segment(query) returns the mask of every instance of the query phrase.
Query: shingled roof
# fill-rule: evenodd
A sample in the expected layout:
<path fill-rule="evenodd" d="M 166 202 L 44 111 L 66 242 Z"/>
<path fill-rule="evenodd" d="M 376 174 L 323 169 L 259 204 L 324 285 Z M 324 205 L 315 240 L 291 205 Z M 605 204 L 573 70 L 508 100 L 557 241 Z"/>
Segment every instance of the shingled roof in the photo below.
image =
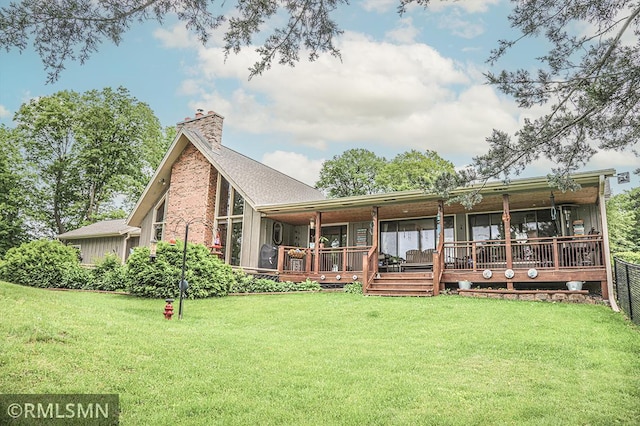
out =
<path fill-rule="evenodd" d="M 140 228 L 127 225 L 126 220 L 124 219 L 116 219 L 112 220 L 106 220 L 92 224 L 58 235 L 58 239 L 64 240 L 81 239 L 100 237 L 119 236 L 128 234 L 139 235 L 140 233 Z"/>
<path fill-rule="evenodd" d="M 189 142 L 194 145 L 222 176 L 233 186 L 254 209 L 264 205 L 298 203 L 323 200 L 326 198 L 322 192 L 300 181 L 233 150 L 221 144 L 212 144 L 199 129 L 185 126 L 181 128 L 168 151 L 129 217 L 128 223 L 134 225 L 140 225 L 144 216 L 153 205 L 164 190 L 164 183 L 170 181 L 172 164 L 177 160 Z"/>
<path fill-rule="evenodd" d="M 263 205 L 268 205 L 284 203 L 314 201 L 325 199 L 324 195 L 316 189 L 291 177 L 222 145 L 217 149 L 213 149 L 209 143 L 198 130 L 190 129 L 183 129 L 184 133 L 189 139 L 205 156 L 214 166 L 243 196 L 254 208 Z"/>

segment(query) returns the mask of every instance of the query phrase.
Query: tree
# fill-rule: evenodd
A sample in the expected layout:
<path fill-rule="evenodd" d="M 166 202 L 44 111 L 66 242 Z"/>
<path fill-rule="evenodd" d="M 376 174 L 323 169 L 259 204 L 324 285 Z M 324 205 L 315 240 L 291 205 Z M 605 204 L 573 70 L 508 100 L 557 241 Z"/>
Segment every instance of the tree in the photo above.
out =
<path fill-rule="evenodd" d="M 517 3 L 509 17 L 512 26 L 523 34 L 515 40 L 500 40 L 488 61 L 493 65 L 522 40 L 543 34 L 550 46 L 549 52 L 539 58 L 540 68 L 534 72 L 524 69 L 487 74 L 488 81 L 503 92 L 514 97 L 522 109 L 545 105 L 549 110 L 539 118 L 525 121 L 523 127 L 513 136 L 497 129 L 487 138 L 490 148 L 486 154 L 474 158 L 475 173 L 461 173 L 456 179 L 444 178 L 438 183 L 459 185 L 474 179 L 484 180 L 501 177 L 508 180 L 511 175 L 519 175 L 531 162 L 544 157 L 557 164 L 549 178 L 552 185 L 564 190 L 577 188 L 569 174 L 584 166 L 596 152 L 609 150 L 620 151 L 628 149 L 638 155 L 636 148 L 640 130 L 638 115 L 640 108 L 640 47 L 637 35 L 640 30 L 640 4 L 627 0 L 573 0 L 569 2 L 552 2 L 545 0 L 533 0 Z M 421 5 L 429 2 L 422 0 L 415 0 Z M 631 42 L 623 42 L 624 37 L 630 38 Z M 586 33 L 580 33 L 578 28 L 586 29 Z"/>
<path fill-rule="evenodd" d="M 23 145 L 25 156 L 32 171 L 37 177 L 32 199 L 34 207 L 33 218 L 36 222 L 42 222 L 50 235 L 56 235 L 106 216 L 115 216 L 109 213 L 117 209 L 116 200 L 123 196 L 132 198 L 140 195 L 152 170 L 157 166 L 165 149 L 165 140 L 158 121 L 148 106 L 134 98 L 123 87 L 116 90 L 106 88 L 101 91 L 90 91 L 81 95 L 71 91 L 58 92 L 53 95 L 36 99 L 22 105 L 15 117 L 19 129 L 25 136 Z"/>
<path fill-rule="evenodd" d="M 27 234 L 24 211 L 26 207 L 26 182 L 22 160 L 15 142 L 19 137 L 16 131 L 1 125 L 0 130 L 0 258 L 4 255 L 8 249 L 18 246 L 27 240 Z"/>
<path fill-rule="evenodd" d="M 396 157 L 385 165 L 376 176 L 376 185 L 385 192 L 419 189 L 433 184 L 438 175 L 444 172 L 454 173 L 455 171 L 453 163 L 443 159 L 434 151 L 428 150 L 424 152 L 416 150 L 413 150 L 396 155 Z"/>
<path fill-rule="evenodd" d="M 61 2 L 46 0 L 22 0 L 0 8 L 0 47 L 22 51 L 32 42 L 48 73 L 48 82 L 55 82 L 68 60 L 78 60 L 82 63 L 96 51 L 103 40 L 109 40 L 117 45 L 126 31 L 136 22 L 141 23 L 148 20 L 155 20 L 161 23 L 167 15 L 173 14 L 197 35 L 198 39 L 205 44 L 215 30 L 226 22 L 224 54 L 237 53 L 245 46 L 251 45 L 253 38 L 267 27 L 273 30 L 265 36 L 263 45 L 256 50 L 261 57 L 250 70 L 251 77 L 269 69 L 274 58 L 279 57 L 279 63 L 292 65 L 299 60 L 299 52 L 302 45 L 308 52 L 308 60 L 315 60 L 321 52 L 327 52 L 339 57 L 339 52 L 333 44 L 333 38 L 342 32 L 330 15 L 340 4 L 347 4 L 348 0 L 294 0 L 283 3 L 273 1 L 237 0 L 225 13 L 215 13 L 210 10 L 214 3 L 206 0 L 129 0 L 102 2 L 91 0 L 68 0 Z M 286 25 L 279 24 L 282 11 L 286 16 Z"/>
<path fill-rule="evenodd" d="M 607 201 L 607 217 L 609 233 L 609 238 L 612 253 L 621 252 L 640 252 L 640 186 L 612 197 Z"/>
<path fill-rule="evenodd" d="M 116 194 L 125 194 L 129 196 L 139 196 L 141 183 L 146 184 L 148 177 L 145 171 L 158 165 L 158 153 L 164 154 L 164 145 L 157 143 L 162 140 L 161 128 L 158 120 L 148 106 L 131 97 L 126 89 L 120 87 L 115 91 L 108 87 L 101 91 L 91 90 L 82 96 L 82 108 L 78 112 L 76 132 L 78 143 L 77 157 L 80 165 L 83 186 L 84 220 L 89 221 L 100 213 L 101 204 L 113 199 Z"/>
<path fill-rule="evenodd" d="M 35 99 L 21 106 L 14 118 L 18 125 L 17 129 L 25 135 L 23 142 L 24 154 L 29 168 L 37 177 L 36 183 L 30 194 L 33 209 L 31 213 L 34 221 L 42 223 L 50 236 L 64 232 L 70 227 L 79 227 L 82 216 L 79 206 L 81 201 L 78 189 L 81 184 L 80 173 L 73 149 L 75 140 L 74 132 L 75 120 L 80 99 L 77 93 L 69 91 L 62 91 L 51 96 Z"/>
<path fill-rule="evenodd" d="M 535 160 L 546 157 L 557 165 L 550 180 L 553 186 L 566 190 L 576 187 L 568 175 L 583 166 L 598 151 L 631 149 L 637 155 L 636 146 L 640 133 L 638 116 L 640 95 L 640 48 L 638 41 L 640 30 L 640 4 L 631 0 L 585 0 L 557 1 L 541 0 L 515 1 L 508 21 L 522 34 L 514 40 L 500 40 L 488 59 L 492 67 L 522 40 L 543 35 L 550 50 L 539 57 L 540 67 L 536 72 L 525 69 L 487 73 L 487 80 L 500 90 L 516 99 L 522 108 L 544 105 L 550 111 L 536 119 L 528 120 L 514 136 L 497 129 L 487 138 L 489 151 L 473 159 L 474 172 L 446 173 L 429 188 L 447 196 L 452 186 L 467 184 L 472 180 L 508 179 L 513 175 L 518 175 Z M 134 23 L 154 19 L 161 22 L 167 14 L 173 13 L 193 31 L 203 43 L 227 20 L 224 32 L 225 54 L 236 53 L 259 36 L 266 41 L 257 49 L 261 57 L 250 70 L 250 76 L 263 73 L 277 57 L 278 62 L 292 65 L 299 60 L 300 49 L 305 49 L 312 61 L 324 52 L 341 56 L 333 41 L 342 32 L 330 14 L 347 0 L 291 0 L 284 3 L 273 1 L 239 0 L 222 13 L 214 14 L 207 0 L 130 0 L 119 2 L 25 0 L 0 8 L 0 48 L 25 50 L 31 41 L 49 73 L 49 81 L 55 81 L 68 60 L 86 60 L 105 38 L 118 44 L 124 32 Z M 398 10 L 402 15 L 412 3 L 426 8 L 431 0 L 400 0 Z M 476 192 L 467 199 L 471 203 L 479 198 Z"/>
<path fill-rule="evenodd" d="M 364 149 L 351 149 L 346 151 L 341 155 L 336 155 L 330 160 L 325 161 L 322 166 L 319 179 L 315 186 L 319 189 L 326 190 L 330 197 L 341 197 L 372 194 L 381 190 L 376 183 L 376 176 L 385 165 L 386 160 L 377 156 L 371 151 Z"/>

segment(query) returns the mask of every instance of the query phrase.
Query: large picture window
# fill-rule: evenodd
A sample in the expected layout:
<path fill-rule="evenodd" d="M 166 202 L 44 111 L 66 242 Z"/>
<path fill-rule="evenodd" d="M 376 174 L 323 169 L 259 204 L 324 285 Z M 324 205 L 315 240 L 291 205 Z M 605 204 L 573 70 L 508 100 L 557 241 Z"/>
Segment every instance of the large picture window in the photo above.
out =
<path fill-rule="evenodd" d="M 217 232 L 220 237 L 221 250 L 227 263 L 237 266 L 240 265 L 241 259 L 244 204 L 244 198 L 229 183 L 226 179 L 220 176 L 220 182 L 218 190 L 217 211 L 216 221 L 217 225 Z"/>
<path fill-rule="evenodd" d="M 539 210 L 517 211 L 510 213 L 511 217 L 510 224 L 510 239 L 523 241 L 530 238 L 543 237 L 550 237 L 557 236 L 559 228 L 555 220 L 552 220 L 550 209 L 543 209 Z M 469 216 L 469 228 L 471 231 L 471 239 L 474 241 L 497 240 L 501 240 L 505 239 L 505 231 L 501 213 L 491 213 L 487 214 L 478 214 Z"/>
<path fill-rule="evenodd" d="M 419 219 L 392 221 L 385 221 L 380 223 L 380 252 L 392 256 L 405 259 L 407 251 L 412 250 L 435 250 L 438 242 L 438 230 L 436 218 L 421 218 Z M 454 241 L 454 222 L 453 217 L 445 217 L 444 223 L 445 233 L 445 241 Z"/>

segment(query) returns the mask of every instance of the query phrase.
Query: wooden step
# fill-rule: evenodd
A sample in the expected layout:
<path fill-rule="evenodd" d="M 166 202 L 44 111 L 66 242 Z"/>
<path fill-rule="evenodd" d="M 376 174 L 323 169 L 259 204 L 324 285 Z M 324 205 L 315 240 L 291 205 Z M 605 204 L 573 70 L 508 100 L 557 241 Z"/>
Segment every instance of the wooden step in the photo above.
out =
<path fill-rule="evenodd" d="M 433 280 L 432 273 L 428 272 L 421 272 L 419 273 L 388 273 L 382 274 L 374 280 L 367 290 L 367 295 L 388 296 L 433 296 Z"/>

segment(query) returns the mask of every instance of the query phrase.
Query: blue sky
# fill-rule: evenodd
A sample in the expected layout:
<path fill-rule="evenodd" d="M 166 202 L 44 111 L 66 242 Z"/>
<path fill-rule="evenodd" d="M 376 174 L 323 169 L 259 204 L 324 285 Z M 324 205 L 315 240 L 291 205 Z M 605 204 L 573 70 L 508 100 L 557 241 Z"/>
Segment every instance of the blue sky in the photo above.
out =
<path fill-rule="evenodd" d="M 13 128 L 12 117 L 21 104 L 34 97 L 44 96 L 66 89 L 77 91 L 123 86 L 134 96 L 150 106 L 165 127 L 195 115 L 196 109 L 212 110 L 224 116 L 223 144 L 310 184 L 314 184 L 323 161 L 352 148 L 365 148 L 389 159 L 409 149 L 432 149 L 459 167 L 468 164 L 473 156 L 486 152 L 485 138 L 496 128 L 513 133 L 525 117 L 535 117 L 539 110 L 521 111 L 511 100 L 485 84 L 482 73 L 489 69 L 485 61 L 498 39 L 515 36 L 506 19 L 510 6 L 508 0 L 465 0 L 442 2 L 435 0 L 428 10 L 413 7 L 403 18 L 396 14 L 396 0 L 364 0 L 341 8 L 334 15 L 346 33 L 336 42 L 342 53 L 342 62 L 328 55 L 311 64 L 304 59 L 294 68 L 277 65 L 263 75 L 248 80 L 248 68 L 256 58 L 251 48 L 224 61 L 219 33 L 204 47 L 181 26 L 169 18 L 163 27 L 153 21 L 126 32 L 120 47 L 107 42 L 83 65 L 70 62 L 57 83 L 46 86 L 46 72 L 34 51 L 0 53 L 0 122 Z M 634 170 L 639 164 L 638 158 L 628 153 L 599 153 L 584 170 L 615 168 L 618 172 Z M 544 51 L 544 43 L 539 40 L 521 45 L 498 64 L 499 68 L 533 67 L 532 57 Z M 546 175 L 553 165 L 544 160 L 530 167 L 525 176 Z M 640 185 L 635 175 L 631 185 L 613 186 L 616 192 Z"/>

